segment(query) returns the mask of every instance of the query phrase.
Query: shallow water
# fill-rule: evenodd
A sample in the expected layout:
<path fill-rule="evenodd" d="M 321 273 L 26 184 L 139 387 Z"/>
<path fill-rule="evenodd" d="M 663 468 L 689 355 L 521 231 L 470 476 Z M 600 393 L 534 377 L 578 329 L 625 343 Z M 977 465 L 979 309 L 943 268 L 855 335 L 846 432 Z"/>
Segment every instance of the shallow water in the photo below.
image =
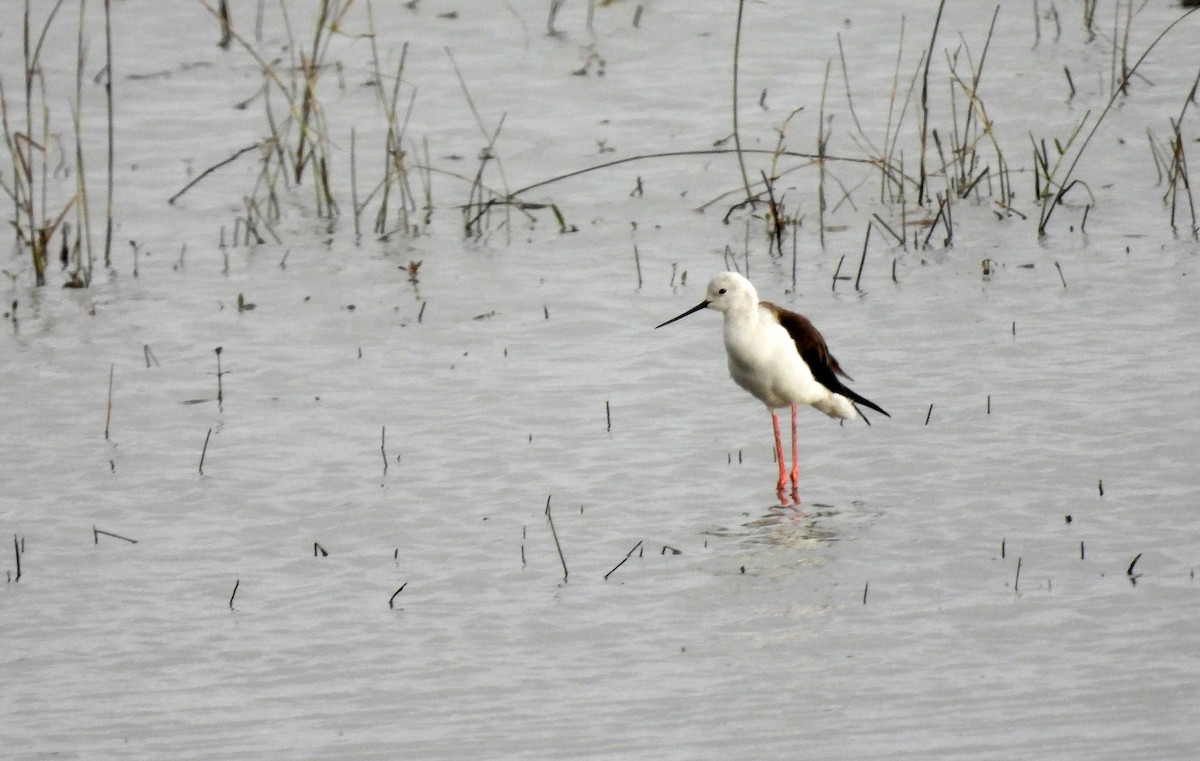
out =
<path fill-rule="evenodd" d="M 1200 371 L 1196 241 L 1171 235 L 1144 135 L 1178 113 L 1195 72 L 1171 68 L 1197 24 L 1178 30 L 1098 136 L 1079 166 L 1096 199 L 1081 234 L 1082 202 L 1062 208 L 1041 242 L 1034 221 L 999 220 L 985 204 L 958 203 L 953 248 L 899 249 L 876 229 L 860 285 L 831 278 L 856 273 L 868 214 L 895 215 L 863 189 L 832 216 L 824 252 L 816 235 L 815 177 L 799 172 L 787 195 L 803 215 L 794 292 L 790 259 L 770 257 L 760 223 L 694 208 L 741 183 L 729 157 L 641 163 L 573 178 L 529 198 L 557 202 L 579 232 L 562 236 L 548 213 L 464 242 L 455 210 L 441 207 L 423 235 L 357 243 L 346 218 L 328 232 L 299 190 L 281 228 L 285 244 L 220 249 L 254 168 L 235 165 L 169 207 L 164 202 L 196 172 L 261 137 L 262 113 L 229 107 L 258 88 L 259 73 L 244 54 L 215 48 L 216 27 L 198 7 L 190 24 L 166 25 L 142 3 L 123 3 L 117 32 L 146 41 L 120 50 L 119 72 L 170 71 L 169 77 L 118 80 L 123 128 L 117 261 L 85 291 L 32 288 L 28 262 L 11 258 L 18 319 L 0 343 L 1 544 L 6 572 L 17 571 L 7 537 L 18 536 L 22 576 L 0 593 L 5 748 L 17 758 L 599 757 L 1186 758 L 1200 741 L 1194 695 L 1200 660 L 1193 646 L 1200 406 L 1186 386 Z M 411 39 L 406 78 L 419 90 L 411 125 L 443 168 L 471 175 L 482 139 L 442 47 L 449 45 L 489 129 L 507 112 L 498 147 L 510 188 L 634 153 L 704 147 L 728 134 L 730 12 L 717 4 L 649 5 L 634 30 L 628 2 L 597 10 L 595 38 L 583 29 L 583 7 L 562 10 L 563 38 L 544 37 L 544 5 L 432 4 L 376 15 L 387 69 Z M 893 414 L 844 427 L 806 410 L 800 426 L 803 514 L 776 506 L 769 415 L 727 379 L 716 314 L 650 329 L 699 300 L 728 243 L 765 297 L 809 314 L 864 394 Z M 902 13 L 895 4 L 857 6 L 849 18 L 799 4 L 747 6 L 743 78 L 745 142 L 770 149 L 787 110 L 803 105 L 798 133 L 813 136 L 824 64 L 843 36 L 859 119 L 871 130 L 884 121 Z M 1101 97 L 1110 47 L 1086 41 L 1064 11 L 1063 39 L 1034 46 L 1030 9 L 1003 10 L 982 92 L 1015 166 L 1028 166 L 1028 131 L 1063 136 Z M 326 98 L 330 132 L 345 148 L 350 124 L 379 129 L 363 41 L 337 40 L 349 84 Z M 949 48 L 961 31 L 977 54 L 991 18 L 948 8 L 940 37 Z M 933 8 L 905 3 L 907 76 L 930 30 Z M 831 152 L 852 153 L 844 91 L 830 85 L 835 137 Z M 1164 6 L 1139 17 L 1133 47 L 1140 49 L 1179 12 Z M 438 176 L 433 197 L 461 204 L 466 186 Z M 605 75 L 575 76 L 591 46 L 604 59 Z M 1065 102 L 1064 62 L 1076 72 L 1077 101 Z M 1037 218 L 1025 174 L 1019 208 Z M 142 244 L 136 279 L 126 239 Z M 113 385 L 108 441 L 104 436 L 110 367 Z M 422 260 L 417 285 L 403 266 Z"/>

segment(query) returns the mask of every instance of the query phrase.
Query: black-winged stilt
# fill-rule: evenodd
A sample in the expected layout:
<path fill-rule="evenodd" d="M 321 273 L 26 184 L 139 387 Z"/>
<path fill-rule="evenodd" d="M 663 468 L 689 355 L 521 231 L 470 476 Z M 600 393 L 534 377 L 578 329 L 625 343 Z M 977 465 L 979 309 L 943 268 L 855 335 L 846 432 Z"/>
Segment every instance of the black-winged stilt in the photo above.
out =
<path fill-rule="evenodd" d="M 736 383 L 766 405 L 771 412 L 779 472 L 777 490 L 782 498 L 788 480 L 776 409 L 790 406 L 792 425 L 792 468 L 790 472 L 793 499 L 798 502 L 798 471 L 796 429 L 797 405 L 808 405 L 834 418 L 849 419 L 861 417 L 856 405 L 862 405 L 890 417 L 884 409 L 847 387 L 837 376 L 853 381 L 830 352 L 822 335 L 806 317 L 759 299 L 756 289 L 745 277 L 731 271 L 715 276 L 708 285 L 705 299 L 693 308 L 655 327 L 660 328 L 705 308 L 715 309 L 723 313 L 723 331 L 730 375 Z"/>

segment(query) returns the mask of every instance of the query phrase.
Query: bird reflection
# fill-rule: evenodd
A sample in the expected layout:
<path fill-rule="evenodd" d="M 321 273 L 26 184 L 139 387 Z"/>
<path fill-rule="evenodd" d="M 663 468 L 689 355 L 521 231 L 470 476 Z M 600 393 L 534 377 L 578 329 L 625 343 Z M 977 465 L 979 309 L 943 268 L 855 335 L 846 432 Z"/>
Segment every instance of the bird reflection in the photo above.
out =
<path fill-rule="evenodd" d="M 734 527 L 714 527 L 705 533 L 718 537 L 739 539 L 746 544 L 758 545 L 762 544 L 800 549 L 812 549 L 839 540 L 838 532 L 826 523 L 838 515 L 838 509 L 830 505 L 817 503 L 809 506 L 808 510 L 802 510 L 790 505 L 770 505 L 758 516 Z"/>

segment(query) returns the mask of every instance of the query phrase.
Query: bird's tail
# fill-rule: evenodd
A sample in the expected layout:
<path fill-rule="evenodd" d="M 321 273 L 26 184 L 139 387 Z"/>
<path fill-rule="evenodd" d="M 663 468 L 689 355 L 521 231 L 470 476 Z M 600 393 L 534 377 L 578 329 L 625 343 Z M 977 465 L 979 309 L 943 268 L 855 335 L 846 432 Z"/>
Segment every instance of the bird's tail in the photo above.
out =
<path fill-rule="evenodd" d="M 890 414 L 881 407 L 868 399 L 848 388 L 843 387 L 840 393 L 852 400 L 855 404 L 860 404 L 884 415 L 890 418 Z M 870 424 L 864 415 L 863 420 Z"/>

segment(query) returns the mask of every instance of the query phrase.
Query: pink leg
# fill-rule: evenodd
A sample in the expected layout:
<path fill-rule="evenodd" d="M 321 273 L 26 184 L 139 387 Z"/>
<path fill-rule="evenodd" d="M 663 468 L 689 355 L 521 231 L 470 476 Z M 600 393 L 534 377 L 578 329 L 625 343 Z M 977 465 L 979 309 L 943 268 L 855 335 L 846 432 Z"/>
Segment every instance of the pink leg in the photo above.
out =
<path fill-rule="evenodd" d="M 773 408 L 771 411 L 774 433 L 776 455 L 779 468 L 779 479 L 777 483 L 777 491 L 782 492 L 786 486 L 787 477 L 785 461 L 780 434 L 779 421 Z"/>
<path fill-rule="evenodd" d="M 798 489 L 799 468 L 798 463 L 797 440 L 797 405 L 791 405 L 792 461 L 792 467 L 790 475 L 791 484 L 794 492 Z"/>

